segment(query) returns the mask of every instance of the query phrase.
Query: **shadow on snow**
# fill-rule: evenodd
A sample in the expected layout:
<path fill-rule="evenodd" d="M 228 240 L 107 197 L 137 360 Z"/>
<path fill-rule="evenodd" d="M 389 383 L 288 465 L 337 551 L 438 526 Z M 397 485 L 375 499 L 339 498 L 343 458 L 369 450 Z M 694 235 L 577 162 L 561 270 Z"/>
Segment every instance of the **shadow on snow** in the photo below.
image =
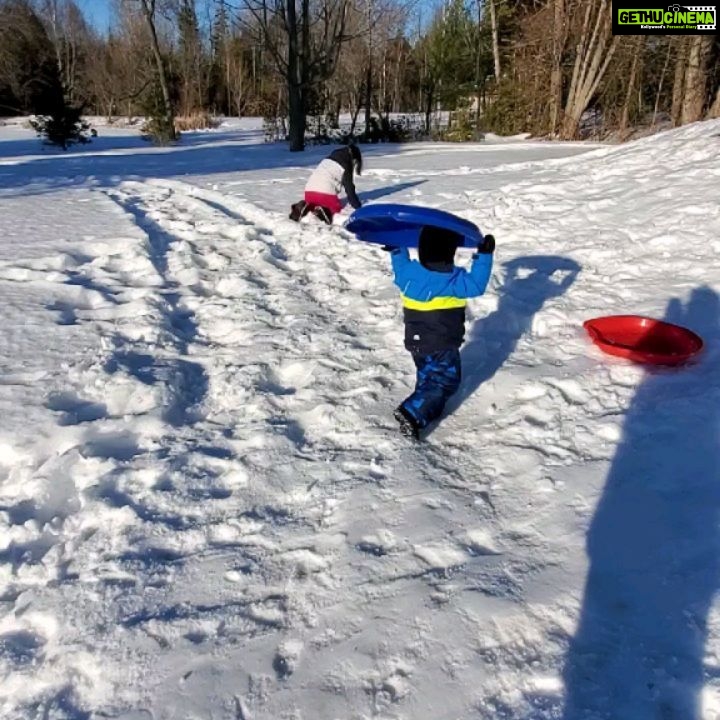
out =
<path fill-rule="evenodd" d="M 707 351 L 697 364 L 678 369 L 649 369 L 626 414 L 623 434 L 588 532 L 589 567 L 578 628 L 568 650 L 564 671 L 566 694 L 563 720 L 577 720 L 588 717 L 701 720 L 700 698 L 704 679 L 703 665 L 709 612 L 718 584 L 720 569 L 720 485 L 717 481 L 720 464 L 720 368 L 717 361 L 720 338 L 720 298 L 710 288 L 695 289 L 685 307 L 677 298 L 670 302 L 664 319 L 689 327 L 704 336 Z"/>
<path fill-rule="evenodd" d="M 530 329 L 534 315 L 539 311 L 547 300 L 562 295 L 572 285 L 581 267 L 575 260 L 560 256 L 521 256 L 503 264 L 504 280 L 498 291 L 500 299 L 497 309 L 489 315 L 476 321 L 473 325 L 461 352 L 463 380 L 459 390 L 448 403 L 445 416 L 450 415 L 485 382 L 494 376 L 512 353 L 521 337 Z"/>
<path fill-rule="evenodd" d="M 157 357 L 134 349 L 126 338 L 116 335 L 116 350 L 106 363 L 106 370 L 111 373 L 121 368 L 146 385 L 152 385 L 160 380 L 170 389 L 168 402 L 163 412 L 163 420 L 175 426 L 192 424 L 200 419 L 199 406 L 207 394 L 209 383 L 205 370 L 201 364 L 182 357 L 188 355 L 189 345 L 197 338 L 197 325 L 193 313 L 182 306 L 182 297 L 177 283 L 168 278 L 168 250 L 177 239 L 164 230 L 133 200 L 124 202 L 110 196 L 124 210 L 132 215 L 136 223 L 147 235 L 149 242 L 149 257 L 156 270 L 165 282 L 159 309 L 162 313 L 163 325 L 178 357 Z"/>
<path fill-rule="evenodd" d="M 256 131 L 229 131 L 225 133 L 184 133 L 181 143 L 158 149 L 136 136 L 115 136 L 102 143 L 76 147 L 65 152 L 42 148 L 41 142 L 24 139 L 0 142 L 0 161 L 18 156 L 18 161 L 0 165 L 0 189 L 25 196 L 43 194 L 74 187 L 113 187 L 128 179 L 142 180 L 150 178 L 159 179 L 277 169 L 285 171 L 315 166 L 339 145 L 308 146 L 303 153 L 290 153 L 284 143 L 251 142 L 260 134 Z M 383 155 L 399 151 L 400 145 L 383 144 L 372 148 L 362 147 L 365 155 Z M 395 191 L 404 187 L 396 186 Z"/>

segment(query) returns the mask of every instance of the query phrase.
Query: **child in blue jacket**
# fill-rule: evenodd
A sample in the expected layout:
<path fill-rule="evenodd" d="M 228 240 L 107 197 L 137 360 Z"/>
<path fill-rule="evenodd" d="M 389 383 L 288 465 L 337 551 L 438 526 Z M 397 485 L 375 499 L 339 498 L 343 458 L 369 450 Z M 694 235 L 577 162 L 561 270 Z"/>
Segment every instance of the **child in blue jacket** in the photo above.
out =
<path fill-rule="evenodd" d="M 461 381 L 461 363 L 459 349 L 464 339 L 466 298 L 483 295 L 490 277 L 495 241 L 492 235 L 486 235 L 473 256 L 470 271 L 455 266 L 453 262 L 455 253 L 461 242 L 460 236 L 448 230 L 427 226 L 421 232 L 418 248 L 418 261 L 410 259 L 407 248 L 390 248 L 395 284 L 401 289 L 404 311 L 405 347 L 411 352 L 417 371 L 415 391 L 399 405 L 394 414 L 403 434 L 419 439 L 421 431 L 441 415 L 447 401 L 458 389 Z"/>

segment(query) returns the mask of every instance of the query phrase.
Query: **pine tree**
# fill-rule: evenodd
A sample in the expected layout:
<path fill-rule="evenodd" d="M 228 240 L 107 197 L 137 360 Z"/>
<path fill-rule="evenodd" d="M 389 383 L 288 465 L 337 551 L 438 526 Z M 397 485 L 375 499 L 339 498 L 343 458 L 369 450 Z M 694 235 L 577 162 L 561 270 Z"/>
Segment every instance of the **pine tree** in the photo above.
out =
<path fill-rule="evenodd" d="M 70 146 L 74 144 L 91 142 L 89 137 L 90 125 L 81 117 L 83 109 L 63 103 L 55 109 L 51 115 L 39 116 L 30 120 L 31 125 L 39 135 L 43 136 L 48 144 L 60 146 L 65 150 Z"/>
<path fill-rule="evenodd" d="M 477 26 L 474 22 L 463 0 L 451 0 L 443 9 L 433 24 L 429 36 L 429 55 L 431 70 L 437 81 L 437 98 L 445 108 L 456 108 L 460 105 L 467 105 L 474 86 L 476 74 L 476 49 L 478 38 Z"/>
<path fill-rule="evenodd" d="M 203 103 L 200 74 L 202 57 L 199 26 L 193 0 L 182 0 L 178 15 L 179 49 L 180 75 L 182 84 L 181 93 L 181 111 L 183 115 L 188 115 L 202 107 Z"/>

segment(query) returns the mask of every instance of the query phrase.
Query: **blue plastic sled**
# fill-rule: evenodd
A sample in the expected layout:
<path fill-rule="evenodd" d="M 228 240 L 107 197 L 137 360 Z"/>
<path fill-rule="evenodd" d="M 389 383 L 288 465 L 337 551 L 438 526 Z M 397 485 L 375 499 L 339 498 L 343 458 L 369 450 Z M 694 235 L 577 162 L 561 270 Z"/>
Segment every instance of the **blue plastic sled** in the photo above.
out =
<path fill-rule="evenodd" d="M 482 233 L 475 224 L 450 213 L 436 209 L 417 206 L 394 204 L 372 204 L 361 207 L 352 214 L 345 225 L 346 229 L 353 233 L 362 241 L 372 243 L 398 247 L 408 247 L 417 248 L 421 230 L 425 226 L 433 226 L 452 231 L 463 237 L 461 247 L 474 249 L 483 239 Z"/>

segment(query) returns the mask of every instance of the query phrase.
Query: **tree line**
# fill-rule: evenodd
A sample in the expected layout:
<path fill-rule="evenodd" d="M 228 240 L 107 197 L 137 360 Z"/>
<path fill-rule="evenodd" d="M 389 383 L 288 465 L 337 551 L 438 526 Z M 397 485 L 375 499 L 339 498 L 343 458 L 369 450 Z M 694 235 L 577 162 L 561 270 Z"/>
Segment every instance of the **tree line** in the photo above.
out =
<path fill-rule="evenodd" d="M 452 125 L 444 131 L 450 139 L 471 139 L 488 130 L 506 134 L 524 132 L 567 139 L 611 132 L 622 138 L 638 125 L 682 124 L 720 115 L 720 43 L 717 35 L 671 36 L 612 36 L 611 0 L 448 0 L 424 20 L 411 0 L 114 0 L 109 28 L 94 28 L 73 0 L 0 0 L 0 115 L 33 114 L 50 118 L 61 125 L 76 122 L 80 114 L 145 116 L 149 133 L 161 141 L 175 139 L 178 129 L 209 122 L 214 115 L 261 116 L 287 119 L 287 135 L 292 151 L 304 148 L 308 127 L 334 128 L 341 114 L 350 114 L 349 134 L 375 140 L 390 132 L 396 114 L 418 114 L 428 135 L 436 112 L 451 111 Z"/>

